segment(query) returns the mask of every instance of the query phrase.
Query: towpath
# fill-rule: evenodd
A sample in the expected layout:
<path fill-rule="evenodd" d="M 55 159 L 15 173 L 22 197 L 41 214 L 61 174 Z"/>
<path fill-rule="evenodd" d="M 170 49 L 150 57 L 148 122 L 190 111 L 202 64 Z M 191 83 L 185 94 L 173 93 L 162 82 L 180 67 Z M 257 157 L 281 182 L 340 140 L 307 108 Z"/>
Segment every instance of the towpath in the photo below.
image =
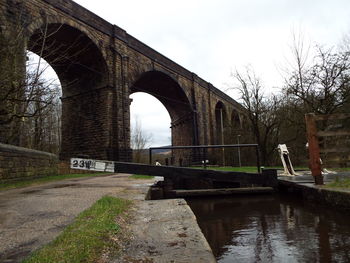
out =
<path fill-rule="evenodd" d="M 33 251 L 53 240 L 65 227 L 71 223 L 78 214 L 89 207 L 104 195 L 108 195 L 131 200 L 136 200 L 134 208 L 134 224 L 130 226 L 133 233 L 133 240 L 126 250 L 122 262 L 137 262 L 135 260 L 154 260 L 150 262 L 186 262 L 193 254 L 195 263 L 197 255 L 202 255 L 206 258 L 203 262 L 215 262 L 210 249 L 199 228 L 192 212 L 183 200 L 144 201 L 146 195 L 150 185 L 155 181 L 149 180 L 131 179 L 127 174 L 113 174 L 115 175 L 71 179 L 42 185 L 4 191 L 0 191 L 0 262 L 20 262 Z M 178 258 L 172 259 L 171 255 Z"/>

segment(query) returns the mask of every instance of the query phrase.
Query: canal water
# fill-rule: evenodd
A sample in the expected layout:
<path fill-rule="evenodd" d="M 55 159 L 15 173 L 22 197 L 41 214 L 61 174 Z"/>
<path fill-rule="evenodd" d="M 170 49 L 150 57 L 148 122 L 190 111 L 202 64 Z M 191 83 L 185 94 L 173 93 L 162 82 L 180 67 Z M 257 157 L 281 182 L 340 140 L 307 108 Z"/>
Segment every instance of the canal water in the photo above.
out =
<path fill-rule="evenodd" d="M 290 195 L 279 195 L 260 195 L 240 197 L 236 197 L 189 199 L 187 201 L 196 216 L 203 233 L 208 241 L 218 262 L 222 263 L 241 262 L 350 262 L 350 214 L 337 211 L 331 207 L 323 207 L 312 204 Z"/>

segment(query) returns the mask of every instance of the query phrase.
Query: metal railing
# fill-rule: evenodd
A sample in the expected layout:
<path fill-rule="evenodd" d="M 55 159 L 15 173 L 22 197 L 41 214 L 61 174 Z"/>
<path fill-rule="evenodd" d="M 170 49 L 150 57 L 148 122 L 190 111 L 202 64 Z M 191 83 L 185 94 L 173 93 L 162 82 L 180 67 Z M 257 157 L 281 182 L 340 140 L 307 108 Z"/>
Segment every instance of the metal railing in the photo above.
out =
<path fill-rule="evenodd" d="M 257 170 L 259 174 L 261 172 L 260 167 L 259 148 L 258 144 L 231 144 L 229 145 L 207 145 L 187 146 L 174 146 L 154 147 L 150 147 L 149 150 L 149 164 L 152 165 L 152 150 L 169 149 L 171 150 L 176 149 L 202 149 L 223 148 L 242 148 L 253 147 L 255 148 L 257 164 Z M 205 170 L 207 165 L 206 162 L 206 151 L 203 151 L 203 155 L 204 163 L 203 163 Z"/>

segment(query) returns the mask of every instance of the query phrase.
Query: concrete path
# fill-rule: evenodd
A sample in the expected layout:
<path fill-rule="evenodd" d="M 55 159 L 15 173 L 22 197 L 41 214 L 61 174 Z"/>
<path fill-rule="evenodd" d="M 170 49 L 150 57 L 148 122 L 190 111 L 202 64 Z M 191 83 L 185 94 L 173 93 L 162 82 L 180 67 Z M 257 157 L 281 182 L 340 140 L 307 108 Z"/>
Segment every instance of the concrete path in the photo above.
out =
<path fill-rule="evenodd" d="M 150 185 L 156 180 L 133 180 L 123 173 L 114 175 L 73 179 L 50 183 L 44 185 L 4 191 L 0 191 L 0 262 L 19 262 L 35 250 L 53 240 L 65 227 L 71 223 L 78 214 L 89 207 L 104 195 L 109 195 L 136 201 L 131 212 L 131 220 L 126 226 L 130 231 L 131 240 L 124 246 L 124 254 L 112 262 L 152 262 L 156 263 L 177 262 L 196 262 L 207 263 L 216 262 L 211 250 L 207 242 L 197 224 L 194 214 L 183 199 L 148 201 L 144 200 Z"/>
<path fill-rule="evenodd" d="M 0 191 L 0 262 L 19 262 L 33 251 L 54 239 L 79 213 L 88 208 L 104 195 L 109 195 L 134 200 L 144 200 L 149 185 L 154 182 L 151 180 L 131 180 L 128 175 L 117 174 L 116 175 L 80 178 L 60 181 L 43 185 L 4 191 Z"/>
<path fill-rule="evenodd" d="M 217 262 L 208 243 L 204 237 L 197 223 L 196 218 L 192 211 L 184 199 L 170 199 L 166 200 L 159 200 L 138 202 L 134 208 L 133 215 L 133 219 L 130 223 L 132 236 L 131 242 L 124 247 L 124 255 L 113 261 L 113 263 L 125 263 L 129 262 L 148 263 L 212 263 Z"/>

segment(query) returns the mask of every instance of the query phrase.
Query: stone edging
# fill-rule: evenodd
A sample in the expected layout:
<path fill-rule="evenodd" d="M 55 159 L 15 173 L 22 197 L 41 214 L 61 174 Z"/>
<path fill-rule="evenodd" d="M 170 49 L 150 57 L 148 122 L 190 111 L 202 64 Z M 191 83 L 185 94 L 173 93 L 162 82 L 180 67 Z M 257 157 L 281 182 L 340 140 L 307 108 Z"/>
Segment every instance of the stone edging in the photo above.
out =
<path fill-rule="evenodd" d="M 338 190 L 326 188 L 322 186 L 316 186 L 312 183 L 300 183 L 283 180 L 279 180 L 279 188 L 280 192 L 287 191 L 291 193 L 295 193 L 301 195 L 303 199 L 312 201 L 313 202 L 322 205 L 332 206 L 333 207 L 344 210 L 350 210 L 350 192 L 345 190 Z"/>

